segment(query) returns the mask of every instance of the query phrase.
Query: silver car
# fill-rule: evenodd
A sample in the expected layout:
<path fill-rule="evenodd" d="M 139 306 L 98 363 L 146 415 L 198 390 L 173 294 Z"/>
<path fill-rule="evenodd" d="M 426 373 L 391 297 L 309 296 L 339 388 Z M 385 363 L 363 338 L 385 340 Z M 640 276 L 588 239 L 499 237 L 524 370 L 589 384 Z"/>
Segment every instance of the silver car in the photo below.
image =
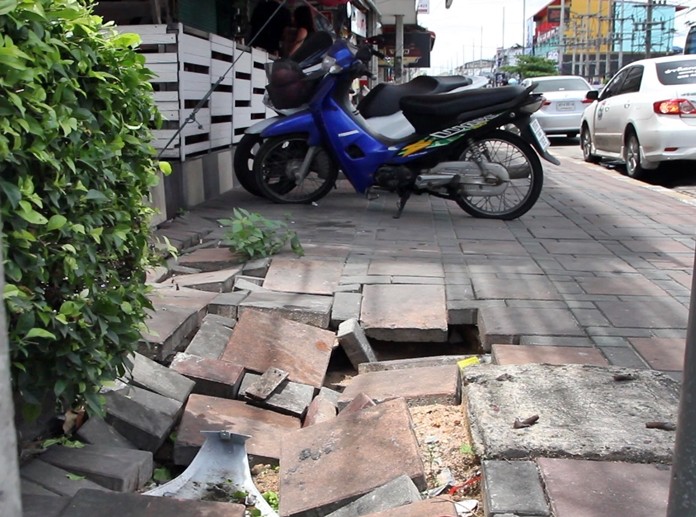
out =
<path fill-rule="evenodd" d="M 632 177 L 640 177 L 648 171 L 656 169 L 663 162 L 682 160 L 689 164 L 687 170 L 693 170 L 696 162 L 696 55 L 675 55 L 636 61 L 621 69 L 600 92 L 593 91 L 588 94 L 588 99 L 594 101 L 586 109 L 582 118 L 581 145 L 585 161 L 596 162 L 601 158 L 619 159 L 625 162 L 627 174 Z"/>
<path fill-rule="evenodd" d="M 534 92 L 543 94 L 545 101 L 540 110 L 533 114 L 533 118 L 537 119 L 542 128 L 547 135 L 565 135 L 570 138 L 574 138 L 579 133 L 582 113 L 590 101 L 586 100 L 586 93 L 592 89 L 590 85 L 584 78 L 577 76 L 564 76 L 560 75 L 529 78 L 524 80 L 522 84 L 526 86 L 536 82 Z"/>

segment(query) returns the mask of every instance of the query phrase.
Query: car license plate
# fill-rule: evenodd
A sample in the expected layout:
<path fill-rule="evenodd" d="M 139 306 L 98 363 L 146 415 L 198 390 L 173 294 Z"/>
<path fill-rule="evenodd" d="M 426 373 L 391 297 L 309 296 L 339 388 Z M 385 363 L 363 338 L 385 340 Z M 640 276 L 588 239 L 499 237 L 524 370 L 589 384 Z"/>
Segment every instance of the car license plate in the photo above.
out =
<path fill-rule="evenodd" d="M 550 142 L 544 132 L 539 123 L 535 118 L 530 121 L 530 127 L 536 139 L 543 151 L 546 151 L 550 146 Z"/>
<path fill-rule="evenodd" d="M 575 103 L 573 102 L 558 102 L 557 101 L 556 106 L 557 111 L 573 111 L 575 108 Z"/>

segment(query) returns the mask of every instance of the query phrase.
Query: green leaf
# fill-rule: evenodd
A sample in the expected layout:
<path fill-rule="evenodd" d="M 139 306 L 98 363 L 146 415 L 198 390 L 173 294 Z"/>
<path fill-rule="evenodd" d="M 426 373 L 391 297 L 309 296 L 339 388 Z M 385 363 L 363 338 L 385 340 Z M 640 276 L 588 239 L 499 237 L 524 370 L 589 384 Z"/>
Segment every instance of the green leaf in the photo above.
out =
<path fill-rule="evenodd" d="M 69 480 L 73 481 L 77 481 L 86 479 L 85 476 L 83 476 L 71 473 L 66 474 L 66 476 Z"/>
<path fill-rule="evenodd" d="M 166 175 L 170 175 L 172 172 L 172 167 L 170 163 L 168 162 L 164 162 L 160 161 L 158 164 L 159 168 L 162 173 Z"/>
<path fill-rule="evenodd" d="M 53 215 L 48 221 L 46 228 L 47 231 L 50 231 L 62 228 L 67 222 L 67 218 L 61 215 Z"/>
<path fill-rule="evenodd" d="M 159 483 L 164 483 L 170 481 L 172 478 L 171 472 L 165 467 L 160 467 L 153 470 L 153 480 Z"/>
<path fill-rule="evenodd" d="M 30 329 L 28 333 L 26 334 L 26 338 L 29 339 L 36 337 L 44 338 L 54 340 L 58 339 L 54 334 L 44 329 L 35 327 L 35 328 Z"/>
<path fill-rule="evenodd" d="M 18 3 L 17 0 L 0 0 L 0 15 L 5 15 L 9 13 L 14 10 L 16 9 Z"/>
<path fill-rule="evenodd" d="M 47 223 L 48 219 L 38 212 L 34 210 L 23 205 L 23 200 L 20 204 L 20 208 L 17 213 L 21 218 L 32 224 L 39 225 L 43 225 Z"/>
<path fill-rule="evenodd" d="M 97 190 L 91 189 L 86 193 L 85 199 L 100 202 L 104 202 L 108 201 L 108 198 L 101 192 Z"/>

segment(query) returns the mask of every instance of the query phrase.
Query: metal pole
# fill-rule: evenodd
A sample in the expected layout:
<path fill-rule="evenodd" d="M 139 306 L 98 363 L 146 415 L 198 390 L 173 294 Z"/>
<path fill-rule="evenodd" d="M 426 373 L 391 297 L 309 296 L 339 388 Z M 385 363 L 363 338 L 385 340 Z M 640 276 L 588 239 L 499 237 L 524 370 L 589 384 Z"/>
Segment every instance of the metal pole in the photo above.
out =
<path fill-rule="evenodd" d="M 651 58 L 652 42 L 653 10 L 653 0 L 648 0 L 647 7 L 646 22 L 645 58 Z"/>
<path fill-rule="evenodd" d="M 395 40 L 396 38 L 395 47 L 395 80 L 396 84 L 401 84 L 403 81 L 403 67 L 404 45 L 404 23 L 403 21 L 404 15 L 395 15 Z"/>
<path fill-rule="evenodd" d="M 603 12 L 603 1 L 599 0 L 598 12 L 597 25 L 597 36 L 595 41 L 597 46 L 596 50 L 596 54 L 595 73 L 596 80 L 599 80 L 600 75 L 601 53 L 601 43 Z"/>
<path fill-rule="evenodd" d="M 11 391 L 9 351 L 9 344 L 7 339 L 4 302 L 0 307 L 0 464 L 4 466 L 0 471 L 0 514 L 4 517 L 21 517 L 22 513 L 20 494 L 20 486 L 18 468 L 16 433 L 14 422 L 14 416 L 13 399 Z M 0 256 L 0 291 L 4 290 L 4 279 L 3 262 Z"/>
<path fill-rule="evenodd" d="M 686 346 L 681 390 L 681 394 L 671 477 L 667 517 L 680 517 L 696 515 L 696 258 L 695 256 L 690 301 L 689 319 L 687 326 Z"/>
<path fill-rule="evenodd" d="M 565 0 L 561 0 L 561 7 L 559 27 L 559 70 L 560 74 L 564 75 L 563 64 L 563 59 L 565 43 Z M 572 70 L 570 75 L 574 74 L 574 70 Z"/>

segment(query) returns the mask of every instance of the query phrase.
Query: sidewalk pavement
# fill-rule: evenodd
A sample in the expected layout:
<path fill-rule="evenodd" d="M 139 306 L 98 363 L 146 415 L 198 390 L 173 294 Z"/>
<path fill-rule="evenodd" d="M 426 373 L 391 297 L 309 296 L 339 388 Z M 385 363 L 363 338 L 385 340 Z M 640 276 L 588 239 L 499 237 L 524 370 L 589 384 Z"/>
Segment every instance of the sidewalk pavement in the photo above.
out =
<path fill-rule="evenodd" d="M 164 224 L 159 231 L 177 245 L 181 226 L 209 226 L 212 237 L 222 235 L 217 219 L 230 216 L 234 207 L 242 207 L 276 220 L 288 215 L 310 259 L 329 264 L 343 264 L 343 283 L 362 284 L 364 323 L 374 338 L 400 321 L 405 333 L 398 340 L 440 340 L 430 327 L 421 339 L 414 328 L 423 328 L 424 320 L 411 324 L 404 319 L 418 320 L 418 310 L 429 310 L 427 320 L 436 319 L 443 310 L 448 324 L 476 324 L 484 351 L 492 352 L 493 362 L 503 365 L 532 363 L 609 365 L 661 371 L 678 381 L 682 371 L 694 257 L 694 222 L 696 218 L 696 200 L 626 178 L 619 174 L 566 161 L 560 166 L 545 165 L 545 184 L 541 198 L 529 213 L 513 222 L 473 219 L 452 203 L 426 196 L 410 198 L 401 218 L 393 219 L 397 198 L 389 194 L 369 202 L 344 182 L 316 205 L 276 205 L 238 189 L 192 210 L 183 219 Z M 543 494 L 528 508 L 519 507 L 520 502 L 488 501 L 489 513 L 497 515 L 553 515 L 561 517 L 628 515 L 632 517 L 665 514 L 670 470 L 664 466 L 557 458 L 540 458 L 535 461 L 491 463 L 484 478 L 488 494 Z M 507 485 L 510 467 L 527 473 L 518 479 L 535 479 L 533 486 Z M 384 300 L 394 304 L 391 313 Z"/>

